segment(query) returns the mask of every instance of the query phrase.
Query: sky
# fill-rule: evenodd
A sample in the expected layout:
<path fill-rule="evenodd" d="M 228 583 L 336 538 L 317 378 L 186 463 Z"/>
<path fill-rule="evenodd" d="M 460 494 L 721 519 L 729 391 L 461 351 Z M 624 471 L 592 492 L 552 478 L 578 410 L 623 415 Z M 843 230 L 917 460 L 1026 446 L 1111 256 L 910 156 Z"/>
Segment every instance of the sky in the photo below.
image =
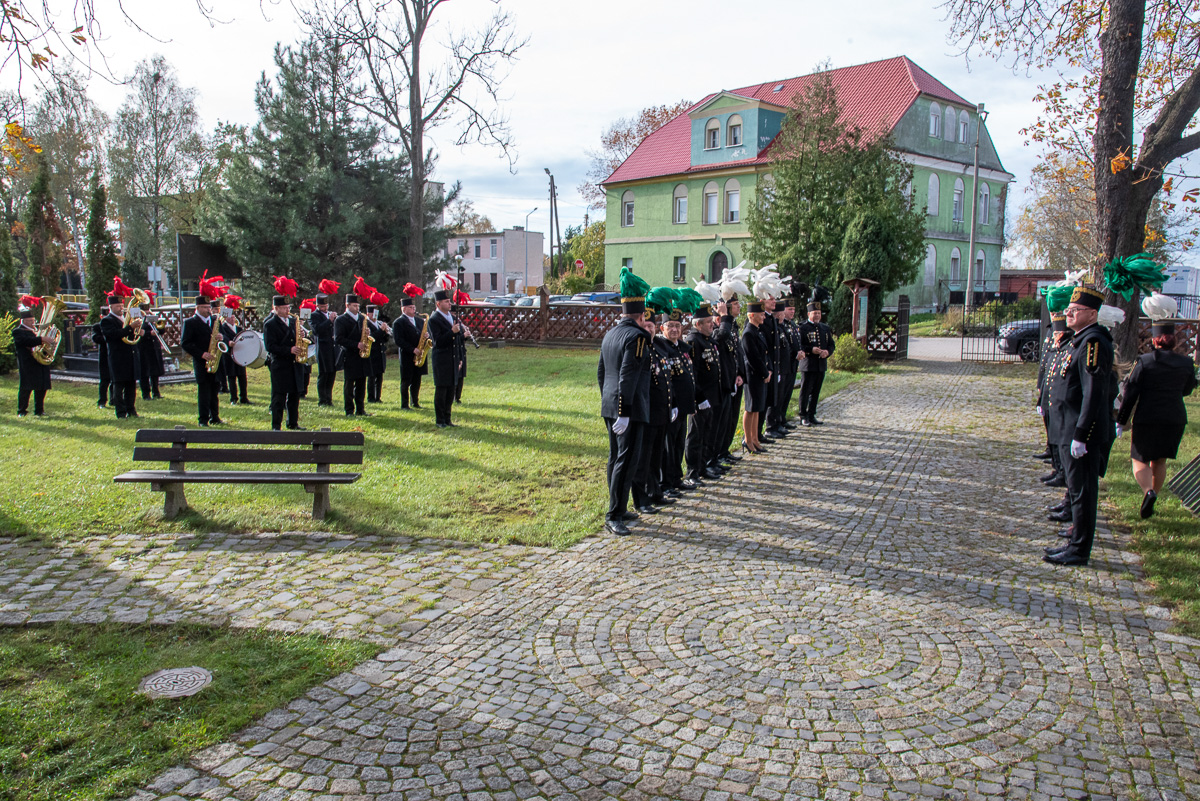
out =
<path fill-rule="evenodd" d="M 499 9 L 508 13 L 518 34 L 529 40 L 504 78 L 502 113 L 509 119 L 517 156 L 512 168 L 501 152 L 478 145 L 455 147 L 457 128 L 452 121 L 429 136 L 438 158 L 434 180 L 462 183 L 462 193 L 499 228 L 523 225 L 530 210 L 529 230 L 546 232 L 549 224 L 547 167 L 558 185 L 561 228 L 582 223 L 588 210 L 578 191 L 602 132 L 618 118 L 631 117 L 647 106 L 699 99 L 712 92 L 806 74 L 823 61 L 836 68 L 904 54 L 968 101 L 985 103 L 990 115 L 986 124 L 1006 169 L 1016 177 L 1009 195 L 1009 219 L 1014 218 L 1039 152 L 1018 131 L 1035 120 L 1037 109 L 1031 100 L 1044 76 L 1032 76 L 985 57 L 963 58 L 959 45 L 948 42 L 945 11 L 926 0 L 844 0 L 838 3 L 816 3 L 811 0 L 689 0 L 606 0 L 595 4 L 546 0 L 450 0 L 439 9 L 431 37 L 440 42 L 453 32 L 478 29 Z M 219 24 L 207 22 L 192 0 L 124 0 L 123 7 L 145 31 L 139 31 L 121 17 L 114 0 L 98 0 L 99 13 L 105 16 L 104 37 L 98 44 L 113 75 L 125 78 L 139 59 L 161 52 L 176 69 L 181 84 L 197 89 L 199 113 L 207 130 L 220 121 L 253 125 L 258 118 L 253 102 L 254 87 L 262 72 L 274 75 L 273 50 L 276 42 L 293 43 L 304 37 L 292 5 L 284 1 L 206 0 Z M 115 113 L 128 91 L 124 86 L 93 77 L 88 91 L 104 110 Z"/>

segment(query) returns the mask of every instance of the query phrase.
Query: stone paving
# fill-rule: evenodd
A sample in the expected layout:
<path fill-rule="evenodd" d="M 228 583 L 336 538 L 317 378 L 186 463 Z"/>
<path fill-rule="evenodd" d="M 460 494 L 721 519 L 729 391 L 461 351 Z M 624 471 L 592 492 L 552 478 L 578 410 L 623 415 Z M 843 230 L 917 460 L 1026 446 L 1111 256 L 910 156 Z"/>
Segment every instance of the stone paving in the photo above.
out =
<path fill-rule="evenodd" d="M 1199 799 L 1200 641 L 1174 634 L 1120 537 L 1102 530 L 1089 568 L 1057 569 L 1040 561 L 1041 546 L 1056 539 L 1041 510 L 1056 498 L 1035 481 L 1043 466 L 1029 458 L 1041 432 L 1029 410 L 1029 369 L 928 362 L 904 366 L 844 391 L 821 406 L 828 425 L 779 442 L 769 455 L 747 459 L 726 479 L 637 526 L 632 538 L 594 537 L 564 552 L 328 537 L 123 539 L 88 542 L 62 553 L 22 544 L 0 545 L 0 612 L 8 622 L 44 619 L 195 619 L 369 637 L 386 645 L 379 656 L 262 718 L 235 738 L 164 774 L 133 798 L 142 801 L 225 798 L 312 801 L 451 799 L 835 799 L 866 798 Z"/>

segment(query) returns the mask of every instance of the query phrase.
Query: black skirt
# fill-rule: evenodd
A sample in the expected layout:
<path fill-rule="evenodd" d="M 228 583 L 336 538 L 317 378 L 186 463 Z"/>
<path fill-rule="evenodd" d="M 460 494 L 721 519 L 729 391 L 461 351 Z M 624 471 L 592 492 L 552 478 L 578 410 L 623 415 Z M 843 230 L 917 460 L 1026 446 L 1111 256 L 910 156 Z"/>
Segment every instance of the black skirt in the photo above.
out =
<path fill-rule="evenodd" d="M 1131 433 L 1131 459 L 1145 463 L 1161 459 L 1177 459 L 1178 449 L 1187 424 L 1143 424 L 1138 426 L 1136 421 Z"/>
<path fill-rule="evenodd" d="M 751 380 L 745 384 L 746 389 L 745 394 L 745 408 L 748 413 L 757 413 L 765 411 L 767 404 L 767 395 L 768 385 L 766 382 Z"/>

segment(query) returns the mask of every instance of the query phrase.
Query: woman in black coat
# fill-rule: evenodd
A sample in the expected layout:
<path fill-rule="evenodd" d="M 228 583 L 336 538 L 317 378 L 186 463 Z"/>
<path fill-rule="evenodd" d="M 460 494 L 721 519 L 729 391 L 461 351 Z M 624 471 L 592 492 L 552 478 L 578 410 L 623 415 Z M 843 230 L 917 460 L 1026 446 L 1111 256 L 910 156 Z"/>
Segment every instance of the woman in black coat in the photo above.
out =
<path fill-rule="evenodd" d="M 765 318 L 762 302 L 752 302 L 748 304 L 747 325 L 742 337 L 742 345 L 748 373 L 745 385 L 745 411 L 743 415 L 743 448 L 752 453 L 765 453 L 758 439 L 758 421 L 761 414 L 765 413 L 768 401 L 768 389 L 771 378 L 771 372 L 766 339 L 759 329 Z"/>
<path fill-rule="evenodd" d="M 1178 448 L 1187 423 L 1186 408 L 1182 399 L 1197 387 L 1196 368 L 1192 358 L 1172 351 L 1175 345 L 1174 324 L 1157 322 L 1152 329 L 1154 350 L 1139 357 L 1127 379 L 1117 417 L 1118 433 L 1127 425 L 1132 415 L 1131 455 L 1133 474 L 1144 494 L 1140 517 L 1147 518 L 1153 514 L 1155 500 L 1165 480 L 1166 460 L 1177 458 Z"/>

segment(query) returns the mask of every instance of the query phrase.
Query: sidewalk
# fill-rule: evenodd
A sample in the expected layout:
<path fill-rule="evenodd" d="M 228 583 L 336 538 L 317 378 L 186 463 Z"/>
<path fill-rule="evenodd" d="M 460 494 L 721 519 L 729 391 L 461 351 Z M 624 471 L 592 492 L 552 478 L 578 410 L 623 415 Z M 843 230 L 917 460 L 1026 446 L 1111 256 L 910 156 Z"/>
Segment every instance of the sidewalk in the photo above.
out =
<path fill-rule="evenodd" d="M 546 799 L 1023 798 L 1199 798 L 1200 642 L 1170 634 L 1133 554 L 1102 530 L 1089 568 L 1057 569 L 1039 559 L 1055 530 L 1040 514 L 1054 496 L 1035 481 L 1041 465 L 1026 456 L 1041 443 L 1028 408 L 1028 370 L 923 360 L 901 364 L 822 403 L 823 428 L 804 430 L 735 468 L 728 478 L 635 527 L 633 538 L 594 537 L 566 551 L 407 545 L 362 540 L 207 538 L 191 543 L 84 543 L 76 553 L 0 546 L 0 602 L 8 623 L 26 619 L 99 619 L 134 610 L 143 619 L 199 619 L 302 629 L 319 622 L 338 635 L 370 637 L 381 643 L 381 655 L 268 715 L 231 742 L 198 754 L 190 765 L 164 774 L 135 798 L 148 799 Z M 435 608 L 407 608 L 397 600 L 423 592 Z"/>

